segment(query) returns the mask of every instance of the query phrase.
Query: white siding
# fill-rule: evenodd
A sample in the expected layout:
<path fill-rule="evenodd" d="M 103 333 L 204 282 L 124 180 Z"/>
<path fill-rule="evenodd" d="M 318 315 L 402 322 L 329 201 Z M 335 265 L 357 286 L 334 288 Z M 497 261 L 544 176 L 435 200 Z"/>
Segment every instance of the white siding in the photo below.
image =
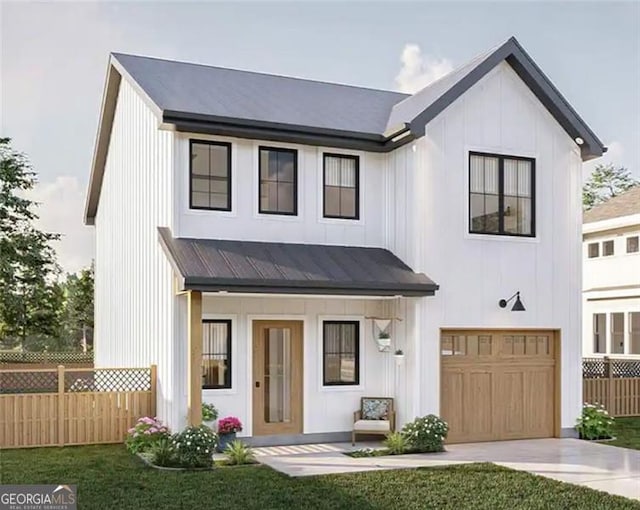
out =
<path fill-rule="evenodd" d="M 476 328 L 556 328 L 562 330 L 562 428 L 572 428 L 581 404 L 580 346 L 581 330 L 580 309 L 581 267 L 580 246 L 581 200 L 580 194 L 581 164 L 578 148 L 507 64 L 502 63 L 427 126 L 426 136 L 415 143 L 415 152 L 404 149 L 389 158 L 397 195 L 390 214 L 386 243 L 417 270 L 423 270 L 441 286 L 435 297 L 420 302 L 416 315 L 421 325 L 421 412 L 439 412 L 439 332 L 441 328 L 467 327 Z M 468 234 L 468 154 L 470 150 L 536 158 L 536 239 L 526 239 Z M 527 311 L 517 313 L 498 308 L 498 301 L 511 295 L 519 290 Z M 412 227 L 401 201 L 404 197 L 419 212 L 417 226 Z"/>
<path fill-rule="evenodd" d="M 629 312 L 640 312 L 640 253 L 627 253 L 627 237 L 640 236 L 639 215 L 589 223 L 584 225 L 585 236 L 582 249 L 583 269 L 583 355 L 588 356 L 609 354 L 614 357 L 626 357 L 620 354 L 612 354 L 610 317 L 610 313 L 624 313 L 625 345 L 625 355 L 640 359 L 640 352 L 631 353 Z M 607 322 L 606 337 L 607 353 L 594 354 L 593 317 L 595 313 L 605 313 Z M 603 256 L 603 241 L 614 241 L 614 256 Z M 596 258 L 588 258 L 588 246 L 592 243 L 598 243 L 600 256 Z"/>
<path fill-rule="evenodd" d="M 252 412 L 251 391 L 253 380 L 252 373 L 251 320 L 286 319 L 304 321 L 303 378 L 304 418 L 303 433 L 343 432 L 351 430 L 353 412 L 359 408 L 361 396 L 395 396 L 395 367 L 392 353 L 379 353 L 373 337 L 371 322 L 363 317 L 381 315 L 390 302 L 374 300 L 322 298 L 236 297 L 214 297 L 206 294 L 203 303 L 203 315 L 207 318 L 232 318 L 233 343 L 232 390 L 203 390 L 203 401 L 215 404 L 221 412 L 220 417 L 231 415 L 239 417 L 245 426 L 242 435 L 251 435 Z M 362 320 L 360 335 L 360 385 L 356 387 L 323 387 L 322 382 L 322 344 L 321 323 L 322 319 L 333 320 Z M 403 346 L 396 337 L 393 348 Z"/>
<path fill-rule="evenodd" d="M 355 151 L 262 141 L 202 135 L 192 135 L 177 133 L 175 139 L 175 187 L 177 195 L 175 237 L 234 239 L 265 241 L 295 242 L 340 245 L 383 246 L 383 217 L 382 192 L 385 155 Z M 197 140 L 214 140 L 232 143 L 232 212 L 189 210 L 189 138 Z M 258 146 L 282 147 L 298 150 L 298 216 L 267 215 L 258 213 Z M 360 159 L 360 220 L 323 219 L 322 194 L 323 152 L 357 155 Z"/>
<path fill-rule="evenodd" d="M 167 420 L 172 400 L 172 362 L 173 294 L 171 269 L 158 243 L 156 226 L 170 226 L 172 218 L 172 167 L 173 133 L 158 130 L 156 119 L 135 90 L 123 78 L 120 88 L 96 222 L 96 290 L 95 345 L 96 367 L 146 367 L 153 363 L 158 364 L 159 384 L 158 414 Z"/>

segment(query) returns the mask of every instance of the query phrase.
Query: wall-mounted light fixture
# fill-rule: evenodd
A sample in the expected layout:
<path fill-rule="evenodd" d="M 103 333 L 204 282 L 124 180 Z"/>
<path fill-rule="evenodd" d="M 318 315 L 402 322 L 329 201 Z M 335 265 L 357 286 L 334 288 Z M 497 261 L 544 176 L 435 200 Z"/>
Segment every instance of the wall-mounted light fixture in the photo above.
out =
<path fill-rule="evenodd" d="M 507 299 L 502 299 L 499 301 L 499 305 L 501 308 L 505 308 L 509 302 L 515 298 L 516 299 L 511 311 L 524 311 L 526 310 L 520 298 L 520 293 L 518 290 L 514 295 Z"/>

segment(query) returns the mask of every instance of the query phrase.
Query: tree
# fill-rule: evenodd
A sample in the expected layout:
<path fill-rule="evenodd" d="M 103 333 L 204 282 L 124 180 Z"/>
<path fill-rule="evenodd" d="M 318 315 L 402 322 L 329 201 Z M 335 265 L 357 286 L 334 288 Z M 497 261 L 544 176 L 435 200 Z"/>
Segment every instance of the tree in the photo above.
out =
<path fill-rule="evenodd" d="M 583 207 L 587 210 L 616 196 L 639 184 L 639 182 L 632 177 L 630 171 L 623 167 L 616 167 L 612 164 L 598 164 L 583 187 Z"/>
<path fill-rule="evenodd" d="M 64 298 L 62 317 L 63 330 L 62 335 L 67 344 L 75 349 L 86 351 L 88 347 L 92 344 L 94 320 L 94 268 L 93 263 L 89 268 L 83 269 L 77 274 L 69 274 L 63 286 Z"/>
<path fill-rule="evenodd" d="M 58 239 L 60 235 L 41 231 L 34 225 L 38 217 L 35 211 L 37 204 L 24 195 L 36 185 L 36 177 L 26 156 L 12 149 L 9 138 L 0 138 L 0 289 L 0 341 L 8 345 L 20 343 L 24 348 L 30 344 L 45 346 L 59 334 L 61 301 L 62 295 L 56 280 L 59 273 L 54 250 L 50 243 Z"/>

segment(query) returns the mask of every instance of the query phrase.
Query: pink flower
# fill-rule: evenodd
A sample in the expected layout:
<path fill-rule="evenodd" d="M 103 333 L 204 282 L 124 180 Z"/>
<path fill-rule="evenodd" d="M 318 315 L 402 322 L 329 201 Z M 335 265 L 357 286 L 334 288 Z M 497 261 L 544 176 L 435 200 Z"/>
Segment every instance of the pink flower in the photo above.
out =
<path fill-rule="evenodd" d="M 242 425 L 239 419 L 235 417 L 230 416 L 220 419 L 218 422 L 218 433 L 222 434 L 226 434 L 243 431 Z"/>

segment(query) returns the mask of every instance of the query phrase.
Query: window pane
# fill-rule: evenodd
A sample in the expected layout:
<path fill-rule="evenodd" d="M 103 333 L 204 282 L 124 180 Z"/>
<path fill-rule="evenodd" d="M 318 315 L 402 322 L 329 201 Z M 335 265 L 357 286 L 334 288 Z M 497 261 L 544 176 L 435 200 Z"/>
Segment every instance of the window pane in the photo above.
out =
<path fill-rule="evenodd" d="M 614 255 L 614 242 L 612 239 L 611 241 L 607 241 L 603 242 L 603 256 L 610 256 Z"/>
<path fill-rule="evenodd" d="M 611 322 L 611 353 L 620 354 L 624 354 L 624 313 L 612 313 L 610 318 Z"/>
<path fill-rule="evenodd" d="M 210 165 L 211 169 L 210 174 L 214 176 L 223 177 L 227 177 L 228 173 L 228 152 L 227 147 L 223 146 L 215 145 L 210 145 Z"/>
<path fill-rule="evenodd" d="M 280 183 L 277 186 L 277 210 L 280 212 L 287 212 L 294 213 L 294 184 Z"/>
<path fill-rule="evenodd" d="M 291 183 L 294 181 L 294 161 L 295 157 L 293 153 L 287 152 L 278 152 L 278 168 L 277 172 L 278 176 L 278 181 L 282 182 L 283 181 Z"/>
<path fill-rule="evenodd" d="M 606 319 L 606 314 L 593 314 L 593 332 L 594 342 L 593 353 L 606 353 L 606 325 L 605 327 Z"/>
<path fill-rule="evenodd" d="M 325 209 L 325 216 L 340 216 L 340 188 L 336 187 L 332 187 L 326 186 L 324 191 Z"/>
<path fill-rule="evenodd" d="M 197 177 L 195 175 L 192 179 L 192 191 L 196 192 L 200 192 L 209 193 L 209 182 L 210 182 L 209 178 Z"/>
<path fill-rule="evenodd" d="M 211 208 L 224 209 L 228 208 L 228 197 L 226 193 L 210 193 L 210 204 Z"/>
<path fill-rule="evenodd" d="M 231 384 L 230 371 L 230 350 L 231 346 L 230 329 L 230 321 L 207 321 L 203 321 L 203 363 L 202 367 L 203 387 L 208 388 L 230 388 Z"/>
<path fill-rule="evenodd" d="M 342 188 L 340 196 L 340 216 L 348 218 L 351 217 L 355 217 L 356 213 L 356 197 L 354 188 Z"/>
<path fill-rule="evenodd" d="M 635 253 L 639 251 L 639 238 L 638 236 L 634 236 L 632 237 L 628 237 L 626 241 L 626 249 L 627 253 Z"/>
<path fill-rule="evenodd" d="M 192 174 L 199 175 L 209 175 L 209 149 L 207 144 L 202 144 L 192 143 L 192 164 L 191 168 Z"/>
<path fill-rule="evenodd" d="M 498 158 L 486 157 L 482 159 L 484 159 L 484 189 L 485 193 L 497 194 L 499 191 L 499 162 Z"/>
<path fill-rule="evenodd" d="M 630 346 L 630 350 L 629 354 L 640 354 L 640 312 L 629 312 Z"/>
<path fill-rule="evenodd" d="M 323 380 L 325 385 L 338 384 L 358 384 L 358 361 L 359 324 L 355 322 L 340 322 L 326 321 L 323 327 Z"/>
<path fill-rule="evenodd" d="M 277 211 L 278 186 L 277 182 L 266 181 L 261 183 L 261 194 L 260 209 L 263 211 Z"/>
<path fill-rule="evenodd" d="M 209 208 L 209 193 L 192 192 L 192 207 L 202 207 Z"/>
<path fill-rule="evenodd" d="M 591 258 L 595 258 L 599 257 L 599 243 L 590 243 L 588 246 L 588 257 Z"/>

